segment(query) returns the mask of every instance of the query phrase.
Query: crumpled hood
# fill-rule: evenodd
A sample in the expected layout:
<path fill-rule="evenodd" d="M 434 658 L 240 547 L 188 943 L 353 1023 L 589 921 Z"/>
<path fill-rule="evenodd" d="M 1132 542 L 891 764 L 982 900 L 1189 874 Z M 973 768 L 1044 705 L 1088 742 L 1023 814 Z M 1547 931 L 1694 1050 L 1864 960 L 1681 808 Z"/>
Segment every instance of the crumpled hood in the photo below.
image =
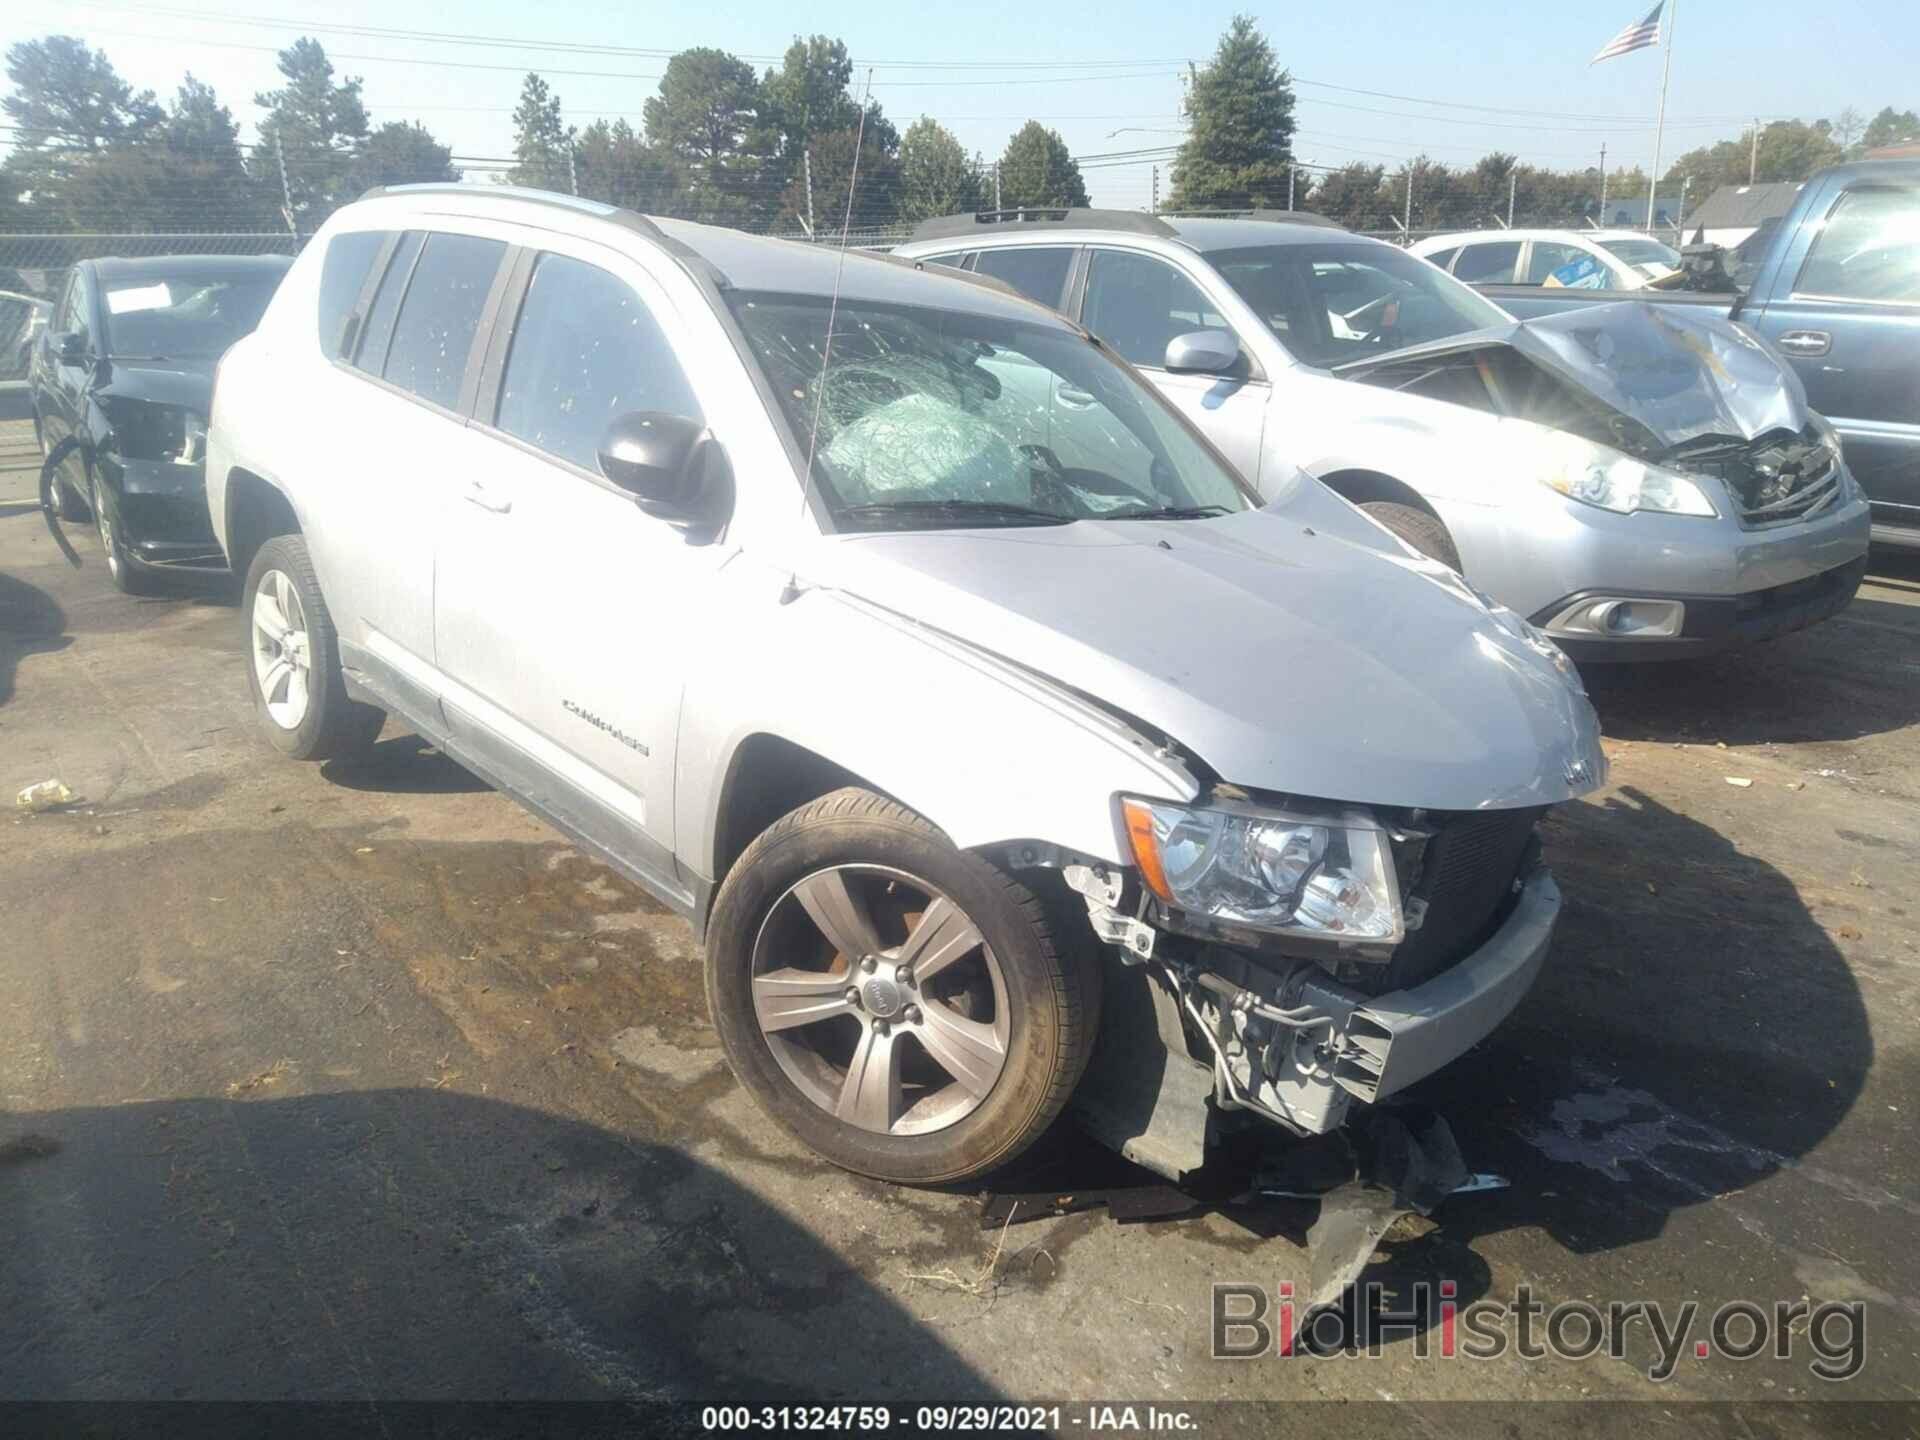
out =
<path fill-rule="evenodd" d="M 1798 376 L 1766 347 L 1724 317 L 1703 309 L 1625 301 L 1573 310 L 1484 329 L 1336 367 L 1336 373 L 1350 379 L 1416 362 L 1500 347 L 1510 348 L 1558 381 L 1583 392 L 1644 427 L 1655 444 L 1670 449 L 1707 436 L 1749 440 L 1779 429 L 1798 434 L 1810 421 L 1806 395 Z"/>
<path fill-rule="evenodd" d="M 144 363 L 112 362 L 106 382 L 97 388 L 96 393 L 106 398 L 144 402 L 183 409 L 205 418 L 209 412 L 214 359 L 183 358 L 160 362 Z"/>
<path fill-rule="evenodd" d="M 1596 721 L 1572 666 L 1507 612 L 1491 613 L 1452 574 L 1413 554 L 1316 482 L 1302 475 L 1266 509 L 1196 522 L 1088 521 L 1057 527 L 832 536 L 811 578 L 982 648 L 1149 723 L 1227 780 L 1242 787 L 1356 803 L 1458 810 L 1550 804 L 1593 789 L 1605 777 Z"/>

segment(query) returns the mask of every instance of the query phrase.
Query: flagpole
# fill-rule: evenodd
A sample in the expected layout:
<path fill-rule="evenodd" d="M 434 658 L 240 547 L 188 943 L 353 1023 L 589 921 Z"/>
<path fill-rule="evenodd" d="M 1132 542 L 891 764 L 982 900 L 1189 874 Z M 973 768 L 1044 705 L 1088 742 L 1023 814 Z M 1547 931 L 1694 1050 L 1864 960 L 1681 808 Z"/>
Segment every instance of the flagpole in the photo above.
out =
<path fill-rule="evenodd" d="M 1653 231 L 1664 125 L 1664 114 L 1668 91 L 1674 35 L 1677 27 L 1677 0 L 1669 0 L 1667 12 L 1667 40 L 1656 132 L 1656 142 L 1649 193 L 1646 228 L 1648 235 Z"/>

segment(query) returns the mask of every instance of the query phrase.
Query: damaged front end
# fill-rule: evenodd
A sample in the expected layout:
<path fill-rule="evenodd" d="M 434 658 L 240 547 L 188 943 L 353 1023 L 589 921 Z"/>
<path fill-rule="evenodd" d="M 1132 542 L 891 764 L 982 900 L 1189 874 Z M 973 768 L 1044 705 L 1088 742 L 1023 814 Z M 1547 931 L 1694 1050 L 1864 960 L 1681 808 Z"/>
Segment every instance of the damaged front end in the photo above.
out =
<path fill-rule="evenodd" d="M 1270 915 L 1248 926 L 1227 901 L 1204 914 L 1152 858 L 1131 871 L 1105 865 L 1068 865 L 1063 875 L 1084 901 L 1096 935 L 1119 948 L 1124 968 L 1109 981 L 1102 1042 L 1076 1103 L 1088 1128 L 1127 1157 L 1177 1181 L 1200 1167 L 1210 1146 L 1247 1124 L 1273 1123 L 1298 1136 L 1324 1135 L 1347 1122 L 1352 1105 L 1384 1101 L 1455 1059 L 1498 1026 L 1530 988 L 1544 960 L 1560 905 L 1557 887 L 1539 862 L 1535 809 L 1444 814 L 1417 811 L 1375 816 L 1344 810 L 1324 828 L 1367 827 L 1380 841 L 1396 923 L 1382 926 L 1358 897 L 1348 897 L 1360 923 L 1315 936 Z M 1306 899 L 1312 848 L 1288 858 L 1271 833 L 1252 842 L 1268 848 L 1267 875 Z M 1284 808 L 1261 808 L 1260 823 L 1288 838 L 1309 827 Z M 1248 808 L 1241 793 L 1219 786 L 1208 801 L 1233 813 Z M 1344 874 L 1337 883 L 1350 890 L 1370 883 Z"/>
<path fill-rule="evenodd" d="M 1681 476 L 1710 476 L 1723 482 L 1744 528 L 1760 528 L 1809 518 L 1841 500 L 1846 492 L 1839 443 L 1830 427 L 1808 408 L 1803 386 L 1790 367 L 1749 332 L 1720 315 L 1691 307 L 1620 301 L 1481 330 L 1338 367 L 1338 375 L 1537 424 Z"/>

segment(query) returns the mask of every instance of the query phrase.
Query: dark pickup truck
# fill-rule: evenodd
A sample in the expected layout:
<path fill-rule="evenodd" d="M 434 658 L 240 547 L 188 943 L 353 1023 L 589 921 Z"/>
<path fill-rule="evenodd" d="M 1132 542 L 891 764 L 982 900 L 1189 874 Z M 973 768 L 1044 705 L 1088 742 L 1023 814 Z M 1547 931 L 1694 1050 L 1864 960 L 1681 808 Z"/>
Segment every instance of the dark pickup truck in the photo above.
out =
<path fill-rule="evenodd" d="M 1809 404 L 1839 429 L 1848 465 L 1872 503 L 1874 541 L 1920 548 L 1920 160 L 1880 160 L 1841 165 L 1815 175 L 1763 248 L 1743 294 L 1645 290 L 1629 292 L 1495 284 L 1475 287 L 1519 319 L 1620 301 L 1708 307 L 1750 327 L 1784 355 L 1804 382 Z"/>

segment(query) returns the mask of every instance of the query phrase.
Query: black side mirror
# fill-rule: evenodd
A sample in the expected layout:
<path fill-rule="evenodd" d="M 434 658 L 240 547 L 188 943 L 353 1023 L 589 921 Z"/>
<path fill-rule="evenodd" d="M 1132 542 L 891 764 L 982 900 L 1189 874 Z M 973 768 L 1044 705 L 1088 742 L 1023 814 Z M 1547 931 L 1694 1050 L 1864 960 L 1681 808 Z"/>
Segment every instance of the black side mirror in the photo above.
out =
<path fill-rule="evenodd" d="M 633 495 L 643 512 L 673 521 L 698 521 L 712 518 L 711 472 L 720 467 L 719 445 L 699 420 L 660 412 L 631 412 L 612 420 L 598 447 L 599 469 L 610 482 Z"/>
<path fill-rule="evenodd" d="M 86 361 L 88 338 L 84 331 L 73 331 L 62 333 L 54 337 L 58 362 L 67 365 L 80 365 Z"/>

